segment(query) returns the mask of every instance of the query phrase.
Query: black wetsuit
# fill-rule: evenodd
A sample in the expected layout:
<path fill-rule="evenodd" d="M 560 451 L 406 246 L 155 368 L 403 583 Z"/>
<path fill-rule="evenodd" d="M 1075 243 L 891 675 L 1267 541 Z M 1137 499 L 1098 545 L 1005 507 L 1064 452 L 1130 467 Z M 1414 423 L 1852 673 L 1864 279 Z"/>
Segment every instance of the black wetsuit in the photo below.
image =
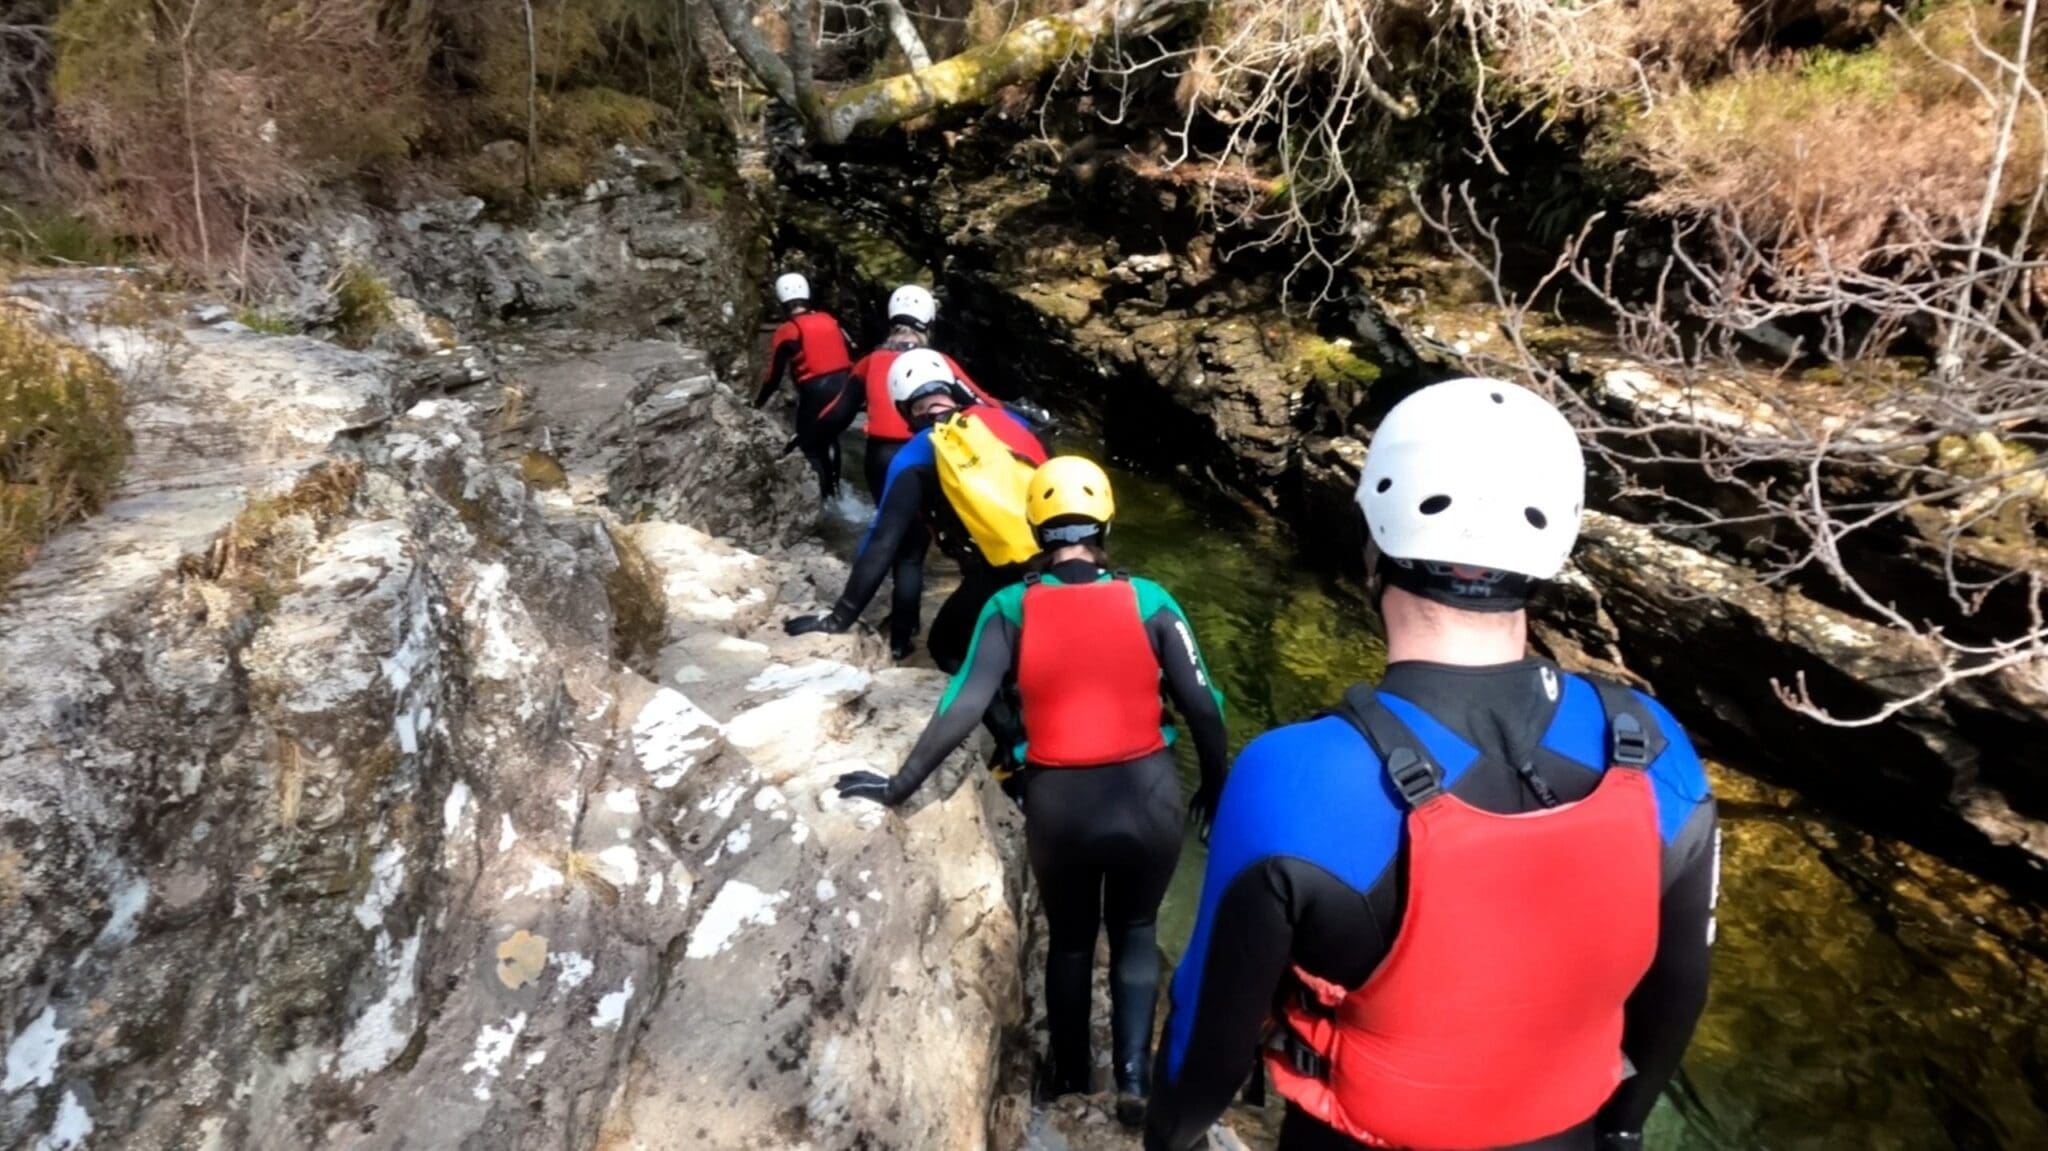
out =
<path fill-rule="evenodd" d="M 802 452 L 818 477 L 821 495 L 828 499 L 837 493 L 841 470 L 840 438 L 860 412 L 865 397 L 861 386 L 851 371 L 849 344 L 837 322 L 822 312 L 804 310 L 776 329 L 768 370 L 753 403 L 756 409 L 767 404 L 786 372 L 796 380 L 797 401 L 794 446 Z"/>
<path fill-rule="evenodd" d="M 1326 717 L 1270 731 L 1241 752 L 1218 814 L 1197 926 L 1174 982 L 1172 1014 L 1162 1048 L 1145 1144 L 1149 1151 L 1182 1151 L 1204 1145 L 1205 1132 L 1253 1073 L 1258 1045 L 1292 966 L 1351 990 L 1376 971 L 1394 946 L 1406 900 L 1404 812 L 1375 757 L 1344 719 Z M 1451 794 L 1487 812 L 1536 811 L 1542 803 L 1513 765 L 1527 764 L 1562 803 L 1586 798 L 1603 776 L 1604 713 L 1592 685 L 1534 659 L 1485 669 L 1407 662 L 1390 666 L 1379 691 L 1443 766 L 1460 765 L 1444 779 Z M 1718 858 L 1715 810 L 1701 763 L 1675 719 L 1644 697 L 1667 743 L 1649 766 L 1663 851 L 1656 958 L 1626 1003 L 1622 1050 L 1634 1069 L 1593 1120 L 1522 1147 L 1580 1151 L 1595 1147 L 1596 1131 L 1638 1132 L 1688 1043 L 1705 998 Z M 1360 1145 L 1291 1107 L 1279 1144 L 1286 1151 L 1352 1151 Z"/>
<path fill-rule="evenodd" d="M 1046 999 L 1055 1075 L 1067 1077 L 1066 1089 L 1084 1089 L 1089 1068 L 1089 1008 L 1096 935 L 1107 924 L 1111 951 L 1111 985 L 1117 1066 L 1143 1079 L 1157 993 L 1159 958 L 1155 932 L 1157 911 L 1176 867 L 1183 835 L 1184 803 L 1170 748 L 1171 727 L 1164 727 L 1162 749 L 1127 762 L 1091 767 L 1028 767 L 1021 777 L 1029 859 L 1050 927 Z M 1014 681 L 1023 640 L 1023 585 L 1000 590 L 979 614 L 968 662 L 955 676 L 932 719 L 891 786 L 908 795 L 962 741 Z M 1160 684 L 1188 723 L 1205 781 L 1220 788 L 1227 751 L 1221 695 L 1214 689 L 1181 609 L 1165 591 L 1149 581 L 1133 580 L 1140 615 L 1160 672 Z M 1108 574 L 1087 560 L 1053 566 L 1044 578 L 1058 584 L 1094 583 Z M 1026 731 L 1025 764 L 1033 764 Z"/>

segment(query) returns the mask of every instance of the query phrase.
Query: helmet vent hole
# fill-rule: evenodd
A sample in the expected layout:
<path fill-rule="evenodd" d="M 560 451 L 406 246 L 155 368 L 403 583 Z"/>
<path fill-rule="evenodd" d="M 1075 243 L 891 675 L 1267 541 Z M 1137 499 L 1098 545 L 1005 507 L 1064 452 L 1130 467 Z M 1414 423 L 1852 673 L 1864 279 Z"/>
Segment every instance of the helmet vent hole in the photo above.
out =
<path fill-rule="evenodd" d="M 1524 508 L 1525 517 L 1532 527 L 1542 530 L 1548 527 L 1548 517 L 1539 509 L 1533 506 Z"/>
<path fill-rule="evenodd" d="M 1436 515 L 1448 509 L 1452 503 L 1452 497 L 1440 494 L 1426 498 L 1419 506 L 1419 511 L 1424 515 Z"/>
<path fill-rule="evenodd" d="M 1378 482 L 1375 490 L 1379 493 L 1384 493 L 1389 490 L 1393 482 L 1391 478 L 1383 477 Z"/>
<path fill-rule="evenodd" d="M 1503 393 L 1495 392 L 1490 394 L 1492 402 L 1499 404 L 1505 404 Z"/>

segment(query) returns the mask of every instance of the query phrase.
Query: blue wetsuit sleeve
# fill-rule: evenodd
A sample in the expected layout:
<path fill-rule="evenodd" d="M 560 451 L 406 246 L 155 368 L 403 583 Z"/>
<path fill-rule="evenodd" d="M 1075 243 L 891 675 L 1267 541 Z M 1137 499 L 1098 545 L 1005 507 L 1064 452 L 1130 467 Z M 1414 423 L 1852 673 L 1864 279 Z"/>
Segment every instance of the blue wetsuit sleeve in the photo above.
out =
<path fill-rule="evenodd" d="M 1145 1151 L 1189 1151 L 1206 1145 L 1206 1133 L 1257 1067 L 1259 1042 L 1271 1013 L 1273 995 L 1287 973 L 1292 949 L 1293 917 L 1282 858 L 1268 852 L 1268 833 L 1273 824 L 1259 784 L 1277 769 L 1269 737 L 1247 746 L 1226 784 L 1213 831 L 1196 926 L 1172 982 L 1170 1015 L 1158 1058 L 1155 1093 L 1147 1112 Z"/>
<path fill-rule="evenodd" d="M 1626 1002 L 1623 1050 L 1635 1073 L 1620 1085 L 1600 1113 L 1598 1126 L 1604 1131 L 1628 1133 L 1641 1131 L 1656 1101 L 1676 1071 L 1706 1002 L 1718 890 L 1719 834 L 1716 809 L 1702 763 L 1683 730 L 1661 706 L 1645 699 L 1668 744 L 1649 771 L 1656 789 L 1665 848 L 1664 891 L 1660 905 L 1658 944 L 1652 964 Z"/>
<path fill-rule="evenodd" d="M 868 605 L 891 569 L 895 555 L 905 535 L 923 513 L 923 472 L 906 471 L 892 476 L 885 488 L 882 500 L 855 560 L 845 588 L 835 607 L 835 613 L 849 619 L 858 616 Z"/>

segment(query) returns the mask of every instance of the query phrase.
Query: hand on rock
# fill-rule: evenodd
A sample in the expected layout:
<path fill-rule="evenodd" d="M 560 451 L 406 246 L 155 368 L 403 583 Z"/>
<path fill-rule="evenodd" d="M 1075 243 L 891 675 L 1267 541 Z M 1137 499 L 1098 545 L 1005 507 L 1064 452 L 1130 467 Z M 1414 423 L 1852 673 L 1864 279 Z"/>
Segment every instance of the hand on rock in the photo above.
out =
<path fill-rule="evenodd" d="M 841 799 L 867 799 L 888 806 L 895 806 L 899 801 L 893 794 L 893 780 L 872 771 L 857 771 L 841 774 L 835 786 Z"/>
<path fill-rule="evenodd" d="M 791 619 L 785 623 L 785 634 L 796 636 L 814 633 L 839 634 L 849 630 L 851 621 L 842 617 L 836 613 L 799 616 Z"/>

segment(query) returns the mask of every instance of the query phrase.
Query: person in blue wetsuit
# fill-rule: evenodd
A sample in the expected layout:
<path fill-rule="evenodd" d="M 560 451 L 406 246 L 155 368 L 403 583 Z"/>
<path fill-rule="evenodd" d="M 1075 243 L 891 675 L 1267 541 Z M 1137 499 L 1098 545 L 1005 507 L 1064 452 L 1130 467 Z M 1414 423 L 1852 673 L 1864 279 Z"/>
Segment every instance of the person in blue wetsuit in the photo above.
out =
<path fill-rule="evenodd" d="M 1151 581 L 1110 571 L 1104 546 L 1115 510 L 1109 479 L 1089 460 L 1064 455 L 1036 470 L 1029 489 L 1028 519 L 1043 550 L 1026 582 L 999 590 L 979 615 L 970 654 L 942 698 L 934 716 L 894 778 L 863 770 L 840 777 L 839 794 L 899 805 L 968 737 L 991 704 L 1013 686 L 1021 706 L 1026 769 L 1011 780 L 1025 812 L 1027 853 L 1049 926 L 1045 994 L 1051 1046 L 1038 1087 L 1045 1098 L 1091 1090 L 1090 1004 L 1097 938 L 1108 929 L 1113 1067 L 1119 1119 L 1134 1126 L 1143 1116 L 1160 967 L 1156 918 L 1180 854 L 1184 828 L 1182 794 L 1171 748 L 1175 736 L 1161 697 L 1171 698 L 1187 721 L 1203 777 L 1189 808 L 1205 819 L 1221 789 L 1227 748 L 1220 693 L 1213 686 L 1184 612 L 1167 591 Z"/>
<path fill-rule="evenodd" d="M 1645 1120 L 1684 1052 L 1705 1000 L 1718 866 L 1716 813 L 1700 758 L 1670 713 L 1642 693 L 1571 674 L 1526 653 L 1526 599 L 1538 582 L 1559 573 L 1579 532 L 1584 464 L 1572 427 L 1541 397 L 1503 381 L 1466 379 L 1427 387 L 1396 406 L 1374 435 L 1357 494 L 1369 530 L 1368 581 L 1387 628 L 1389 667 L 1378 689 L 1355 687 L 1332 714 L 1269 731 L 1244 749 L 1231 772 L 1215 823 L 1196 927 L 1175 978 L 1144 1141 L 1148 1151 L 1194 1149 L 1250 1075 L 1261 1072 L 1289 1104 L 1279 1140 L 1284 1151 L 1374 1147 L 1588 1151 L 1640 1147 Z"/>
<path fill-rule="evenodd" d="M 927 348 L 900 354 L 890 369 L 891 396 L 915 432 L 891 462 L 875 515 L 861 544 L 844 590 L 828 614 L 800 616 L 785 623 L 788 634 L 847 631 L 893 571 L 890 625 L 892 653 L 900 660 L 912 653 L 922 593 L 922 549 L 904 547 L 912 533 L 928 528 L 941 548 L 961 566 L 962 581 L 937 612 L 926 644 L 937 666 L 951 674 L 964 660 L 975 620 L 991 595 L 1024 577 L 1024 564 L 992 564 L 983 556 L 941 490 L 929 429 L 938 421 L 952 419 L 980 420 L 1017 455 L 1036 466 L 1048 458 L 1043 444 L 1021 421 L 994 407 L 977 403 L 973 393 L 955 378 L 943 356 Z"/>

